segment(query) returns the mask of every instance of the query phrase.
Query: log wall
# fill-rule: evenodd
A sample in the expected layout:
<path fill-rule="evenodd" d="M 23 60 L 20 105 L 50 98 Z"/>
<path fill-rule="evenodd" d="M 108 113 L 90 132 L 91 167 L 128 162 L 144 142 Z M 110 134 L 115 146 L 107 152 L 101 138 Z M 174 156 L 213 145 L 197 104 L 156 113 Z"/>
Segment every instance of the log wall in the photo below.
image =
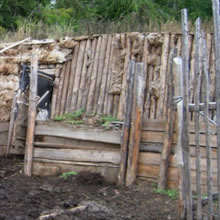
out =
<path fill-rule="evenodd" d="M 56 92 L 54 92 L 53 102 L 54 112 L 53 117 L 82 108 L 88 112 L 100 115 L 114 115 L 119 119 L 123 120 L 125 111 L 125 101 L 127 84 L 126 79 L 129 59 L 138 62 L 143 62 L 145 66 L 146 80 L 146 86 L 144 108 L 144 119 L 164 119 L 166 108 L 166 99 L 168 64 L 168 60 L 171 49 L 177 47 L 177 54 L 181 55 L 181 34 L 173 33 L 128 33 L 122 34 L 101 35 L 89 37 L 85 37 L 77 41 L 72 53 L 72 59 L 64 63 L 62 70 L 56 82 Z M 212 34 L 207 34 L 209 65 L 211 89 L 210 94 L 210 101 L 215 101 L 215 83 L 214 56 L 212 42 Z M 190 86 L 190 103 L 194 103 L 194 46 L 194 34 L 189 34 L 190 52 Z M 210 110 L 210 115 L 213 120 L 215 117 L 215 110 Z M 201 102 L 203 102 L 204 96 L 204 91 L 201 91 Z M 193 120 L 193 113 L 191 113 L 191 119 Z"/>
<path fill-rule="evenodd" d="M 117 182 L 120 160 L 120 149 L 121 131 L 83 128 L 74 128 L 69 125 L 65 125 L 49 122 L 45 124 L 38 124 L 36 128 L 34 158 L 34 162 L 33 166 L 34 170 L 34 174 L 41 175 L 56 174 L 71 170 L 78 171 L 86 171 L 99 172 L 110 181 Z M 138 179 L 147 180 L 157 182 L 160 165 L 160 158 L 163 144 L 164 128 L 165 123 L 161 120 L 146 120 L 143 124 L 141 137 L 141 141 L 138 165 Z M 171 188 L 178 189 L 178 174 L 175 156 L 176 138 L 176 128 L 174 134 L 174 138 L 172 151 L 172 155 L 170 159 L 168 179 L 168 186 Z M 202 184 L 203 192 L 206 187 L 206 159 L 205 138 L 205 127 L 201 123 L 201 132 L 200 136 L 201 146 L 201 158 Z M 194 124 L 190 123 L 190 147 L 192 178 L 192 187 L 194 191 L 195 189 L 196 162 L 194 134 Z M 212 136 L 211 134 L 213 168 L 212 168 L 214 183 L 214 188 L 216 188 L 217 180 L 217 155 L 216 132 L 215 128 L 211 126 Z"/>

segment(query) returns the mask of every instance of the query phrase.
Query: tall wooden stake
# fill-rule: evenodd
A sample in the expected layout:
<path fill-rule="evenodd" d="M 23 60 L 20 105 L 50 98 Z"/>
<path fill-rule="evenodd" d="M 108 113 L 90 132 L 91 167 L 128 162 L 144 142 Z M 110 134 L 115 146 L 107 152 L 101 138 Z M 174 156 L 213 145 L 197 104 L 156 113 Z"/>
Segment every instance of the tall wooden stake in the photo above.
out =
<path fill-rule="evenodd" d="M 26 141 L 25 156 L 24 167 L 24 171 L 25 175 L 31 176 L 32 174 L 32 166 L 33 150 L 34 142 L 35 124 L 36 114 L 37 94 L 37 83 L 38 63 L 38 56 L 35 54 L 33 54 L 31 58 L 31 66 L 30 85 L 29 100 L 28 119 L 27 134 Z"/>
<path fill-rule="evenodd" d="M 195 43 L 195 80 L 194 78 L 195 86 L 195 118 L 194 116 L 195 124 L 195 137 L 196 157 L 196 170 L 197 170 L 196 175 L 196 179 L 197 199 L 197 219 L 201 219 L 202 217 L 202 208 L 201 185 L 201 177 L 200 158 L 200 141 L 199 137 L 200 133 L 200 125 L 199 118 L 200 120 L 200 115 L 199 111 L 200 111 L 199 107 L 200 103 L 200 81 L 201 75 L 200 77 L 201 72 L 200 65 L 200 60 L 201 36 L 200 30 L 201 26 L 201 22 L 199 18 L 196 20 L 196 24 Z"/>
<path fill-rule="evenodd" d="M 144 64 L 142 63 L 137 63 L 135 69 L 135 74 L 134 91 L 132 117 L 132 122 L 130 138 L 129 143 L 128 162 L 127 166 L 126 185 L 130 186 L 134 184 L 136 180 L 139 151 L 140 139 L 141 135 L 142 123 L 142 118 L 144 102 L 144 93 L 146 81 L 146 74 L 144 71 Z"/>
<path fill-rule="evenodd" d="M 133 102 L 133 94 L 134 78 L 134 74 L 135 62 L 134 61 L 130 61 L 129 63 L 127 79 L 127 85 L 128 85 L 127 89 L 126 106 L 126 110 L 123 127 L 122 138 L 120 150 L 121 159 L 120 164 L 120 168 L 118 178 L 118 183 L 120 184 L 124 184 L 125 182 L 126 171 L 127 167 L 128 149 L 129 140 L 131 121 L 131 117 Z"/>
<path fill-rule="evenodd" d="M 184 177 L 183 181 L 184 191 L 186 196 L 186 200 L 187 220 L 191 220 L 193 219 L 192 210 L 192 198 L 191 181 L 190 170 L 189 149 L 189 136 L 188 132 L 189 116 L 189 107 L 188 103 L 189 91 L 188 87 L 189 71 L 189 52 L 188 41 L 189 43 L 188 35 L 188 31 L 189 33 L 188 26 L 187 11 L 188 10 L 185 9 L 181 10 L 182 24 L 182 51 L 183 67 L 182 65 L 183 71 L 183 125 L 181 133 L 182 133 L 181 138 L 181 146 L 183 151 L 184 171 Z"/>
<path fill-rule="evenodd" d="M 212 0 L 213 15 L 214 23 L 214 32 L 215 52 L 215 62 L 216 82 L 216 104 L 217 108 L 216 113 L 216 119 L 217 127 L 216 125 L 217 137 L 217 146 L 220 146 L 220 61 L 220 18 L 219 11 L 220 9 L 219 4 L 219 0 Z M 220 147 L 218 147 L 217 155 L 218 155 L 217 166 L 218 176 L 217 174 L 218 194 L 218 201 L 220 201 Z M 220 202 L 218 202 L 218 218 L 220 218 Z"/>
<path fill-rule="evenodd" d="M 169 59 L 168 81 L 167 96 L 167 106 L 166 117 L 165 126 L 164 141 L 163 148 L 161 156 L 161 160 L 160 167 L 158 184 L 158 188 L 165 189 L 166 189 L 167 185 L 168 173 L 169 160 L 171 152 L 172 142 L 173 133 L 174 119 L 174 115 L 173 98 L 174 94 L 173 73 L 173 58 L 176 56 L 177 52 L 176 48 L 171 51 Z"/>

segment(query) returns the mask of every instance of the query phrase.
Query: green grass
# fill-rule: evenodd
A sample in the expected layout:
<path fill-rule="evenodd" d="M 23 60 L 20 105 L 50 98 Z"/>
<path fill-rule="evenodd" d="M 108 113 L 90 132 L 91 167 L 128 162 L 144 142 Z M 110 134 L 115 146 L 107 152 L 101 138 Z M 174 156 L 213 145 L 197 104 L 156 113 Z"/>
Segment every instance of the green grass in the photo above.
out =
<path fill-rule="evenodd" d="M 63 173 L 58 177 L 65 179 L 65 181 L 68 177 L 77 175 L 79 173 L 75 171 L 69 171 L 64 173 Z"/>
<path fill-rule="evenodd" d="M 101 123 L 103 127 L 109 127 L 110 123 L 113 121 L 120 121 L 120 120 L 113 116 L 109 115 L 110 116 L 102 116 L 99 120 L 100 124 Z"/>
<path fill-rule="evenodd" d="M 173 199 L 177 199 L 177 196 L 178 194 L 176 190 L 172 190 L 172 189 L 165 190 L 157 188 L 155 188 L 154 191 L 154 193 L 162 195 L 165 195 Z"/>
<path fill-rule="evenodd" d="M 80 109 L 76 111 L 71 113 L 67 113 L 63 115 L 55 117 L 55 119 L 53 120 L 58 121 L 63 121 L 67 123 L 74 124 L 76 125 L 84 123 L 82 119 L 83 115 L 85 111 L 84 109 Z"/>

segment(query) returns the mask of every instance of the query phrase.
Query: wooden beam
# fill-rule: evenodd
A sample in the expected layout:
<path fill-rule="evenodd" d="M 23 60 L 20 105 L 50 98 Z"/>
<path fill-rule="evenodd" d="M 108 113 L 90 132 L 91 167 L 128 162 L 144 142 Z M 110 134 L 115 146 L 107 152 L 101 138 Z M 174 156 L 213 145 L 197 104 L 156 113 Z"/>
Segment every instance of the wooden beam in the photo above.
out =
<path fill-rule="evenodd" d="M 30 85 L 29 100 L 28 119 L 27 137 L 26 140 L 25 156 L 24 167 L 24 171 L 25 175 L 31 176 L 32 174 L 32 168 L 33 148 L 34 143 L 35 123 L 36 115 L 37 95 L 37 83 L 38 63 L 38 56 L 37 54 L 33 54 L 31 58 L 31 66 Z"/>
<path fill-rule="evenodd" d="M 124 119 L 123 129 L 122 134 L 122 138 L 120 150 L 121 159 L 120 164 L 120 168 L 118 178 L 118 183 L 121 185 L 125 183 L 125 179 L 127 166 L 128 150 L 129 139 L 131 122 L 131 117 L 133 102 L 133 96 L 134 76 L 135 61 L 130 61 L 129 64 L 127 78 L 127 87 L 126 106 L 126 111 Z"/>
<path fill-rule="evenodd" d="M 146 75 L 144 71 L 144 64 L 142 63 L 137 63 L 135 67 L 135 75 L 134 90 L 133 103 L 132 122 L 130 138 L 129 142 L 128 161 L 127 167 L 126 184 L 127 186 L 131 186 L 135 183 L 137 174 L 137 168 L 139 152 L 140 143 L 141 135 L 142 119 L 144 103 L 144 93 L 145 89 Z"/>
<path fill-rule="evenodd" d="M 216 102 L 209 102 L 208 104 L 209 110 L 216 110 Z M 196 111 L 196 109 L 195 104 L 191 103 L 189 105 L 189 111 Z M 205 104 L 203 103 L 199 103 L 199 111 L 204 111 L 205 107 Z"/>
<path fill-rule="evenodd" d="M 168 71 L 168 77 L 167 100 L 166 107 L 167 105 L 166 115 L 165 126 L 164 137 L 163 148 L 161 156 L 160 170 L 158 180 L 158 188 L 165 189 L 166 189 L 167 185 L 168 176 L 168 172 L 169 160 L 171 152 L 173 138 L 174 122 L 175 117 L 174 116 L 175 110 L 174 112 L 173 103 L 174 90 L 173 73 L 173 60 L 175 56 L 176 58 L 177 52 L 176 48 L 175 48 L 170 52 Z"/>

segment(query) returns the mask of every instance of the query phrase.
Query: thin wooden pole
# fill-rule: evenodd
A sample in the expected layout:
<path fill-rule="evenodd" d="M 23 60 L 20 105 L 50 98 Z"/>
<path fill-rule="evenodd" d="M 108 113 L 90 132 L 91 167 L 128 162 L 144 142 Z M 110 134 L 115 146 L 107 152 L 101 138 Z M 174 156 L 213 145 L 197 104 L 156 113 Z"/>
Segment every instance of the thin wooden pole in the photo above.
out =
<path fill-rule="evenodd" d="M 200 158 L 200 141 L 199 137 L 200 133 L 200 122 L 199 124 L 200 116 L 200 112 L 199 114 L 200 108 L 200 81 L 201 75 L 200 77 L 201 72 L 200 65 L 200 53 L 201 39 L 200 41 L 201 35 L 200 30 L 201 26 L 201 22 L 199 17 L 196 21 L 195 45 L 195 64 L 194 69 L 195 67 L 194 73 L 195 71 L 195 77 L 194 81 L 195 85 L 195 115 L 194 119 L 195 123 L 195 137 L 196 157 L 196 186 L 197 192 L 196 190 L 197 196 L 197 219 L 202 219 L 202 207 L 201 184 L 201 177 Z"/>
<path fill-rule="evenodd" d="M 16 98 L 16 93 L 14 93 L 12 101 L 11 111 L 10 118 L 9 129 L 8 133 L 8 137 L 6 149 L 5 154 L 6 158 L 8 156 L 12 140 L 13 130 L 14 126 L 15 114 L 15 110 L 14 112 L 15 108 L 17 99 Z"/>
<path fill-rule="evenodd" d="M 207 156 L 206 160 L 207 164 L 207 185 L 208 201 L 209 199 L 208 206 L 208 218 L 211 220 L 213 215 L 213 209 L 212 192 L 213 188 L 212 179 L 212 172 L 211 153 L 210 139 L 209 124 L 209 80 L 208 71 L 207 66 L 208 68 L 207 61 L 207 56 L 206 54 L 207 50 L 205 37 L 203 32 L 202 37 L 202 68 L 204 80 L 204 84 L 205 98 L 204 96 L 205 109 L 204 114 L 205 112 L 205 117 L 204 122 L 205 120 L 206 141 L 206 150 Z"/>
<path fill-rule="evenodd" d="M 165 189 L 166 189 L 167 185 L 168 176 L 168 172 L 169 160 L 171 152 L 173 136 L 174 119 L 174 115 L 173 98 L 174 93 L 173 72 L 173 58 L 176 56 L 177 52 L 176 48 L 175 48 L 171 50 L 171 51 L 169 59 L 168 74 L 167 103 L 166 119 L 165 124 L 164 140 L 162 152 L 161 157 L 160 167 L 158 184 L 158 188 Z"/>
<path fill-rule="evenodd" d="M 34 54 L 33 54 L 31 58 L 31 66 L 30 85 L 29 100 L 28 119 L 27 133 L 26 142 L 25 154 L 24 167 L 24 171 L 25 175 L 31 176 L 32 174 L 32 165 L 33 151 L 34 143 L 35 123 L 36 115 L 37 95 L 37 83 L 38 63 L 38 55 Z"/>
<path fill-rule="evenodd" d="M 217 108 L 216 115 L 216 119 L 217 127 L 216 125 L 217 139 L 217 146 L 220 146 L 220 61 L 220 18 L 219 11 L 220 9 L 218 0 L 212 0 L 213 17 L 214 21 L 214 33 L 215 53 L 215 63 L 216 83 L 216 102 Z M 217 167 L 218 173 L 217 177 L 218 181 L 217 180 L 218 188 L 218 201 L 220 201 L 220 147 L 218 147 L 217 156 Z M 220 218 L 220 202 L 218 202 L 218 218 Z"/>
<path fill-rule="evenodd" d="M 183 96 L 183 84 L 182 61 L 181 57 L 176 57 L 175 59 L 174 57 L 174 62 L 173 66 L 175 75 L 174 76 L 175 86 L 176 84 L 174 93 L 177 98 L 178 96 L 181 100 L 177 103 L 177 124 L 178 129 L 177 132 L 178 134 L 176 152 L 176 160 L 178 169 L 178 173 L 179 195 L 178 210 L 180 219 L 184 219 L 186 214 L 185 201 L 185 194 L 183 184 L 184 174 L 184 170 L 183 155 L 181 143 L 182 138 L 183 122 L 183 100 L 182 102 Z"/>
<path fill-rule="evenodd" d="M 129 139 L 131 122 L 131 117 L 133 102 L 133 96 L 134 76 L 134 72 L 135 62 L 130 60 L 128 68 L 127 81 L 127 87 L 126 106 L 126 111 L 124 119 L 122 135 L 122 139 L 121 143 L 120 152 L 121 157 L 119 173 L 118 178 L 118 183 L 121 185 L 125 183 L 126 171 L 127 166 L 128 150 Z"/>
<path fill-rule="evenodd" d="M 144 94 L 146 78 L 146 75 L 144 71 L 144 64 L 142 63 L 137 63 L 135 67 L 135 75 L 134 90 L 133 103 L 132 122 L 130 138 L 129 143 L 128 162 L 127 167 L 126 184 L 127 186 L 131 186 L 136 182 L 137 168 L 139 152 L 140 141 L 142 125 L 142 119 L 144 103 Z"/>
<path fill-rule="evenodd" d="M 186 197 L 186 207 L 187 211 L 186 216 L 187 216 L 187 220 L 191 220 L 193 219 L 192 206 L 192 197 L 191 182 L 190 169 L 189 148 L 189 135 L 188 131 L 189 117 L 189 107 L 188 103 L 189 95 L 188 83 L 189 75 L 189 50 L 188 41 L 189 43 L 188 34 L 189 30 L 188 29 L 188 17 L 186 8 L 181 10 L 182 24 L 182 51 L 183 67 L 182 65 L 183 71 L 183 126 L 181 140 L 181 145 L 183 149 L 184 172 L 184 180 L 183 178 L 184 184 L 183 184 Z"/>

